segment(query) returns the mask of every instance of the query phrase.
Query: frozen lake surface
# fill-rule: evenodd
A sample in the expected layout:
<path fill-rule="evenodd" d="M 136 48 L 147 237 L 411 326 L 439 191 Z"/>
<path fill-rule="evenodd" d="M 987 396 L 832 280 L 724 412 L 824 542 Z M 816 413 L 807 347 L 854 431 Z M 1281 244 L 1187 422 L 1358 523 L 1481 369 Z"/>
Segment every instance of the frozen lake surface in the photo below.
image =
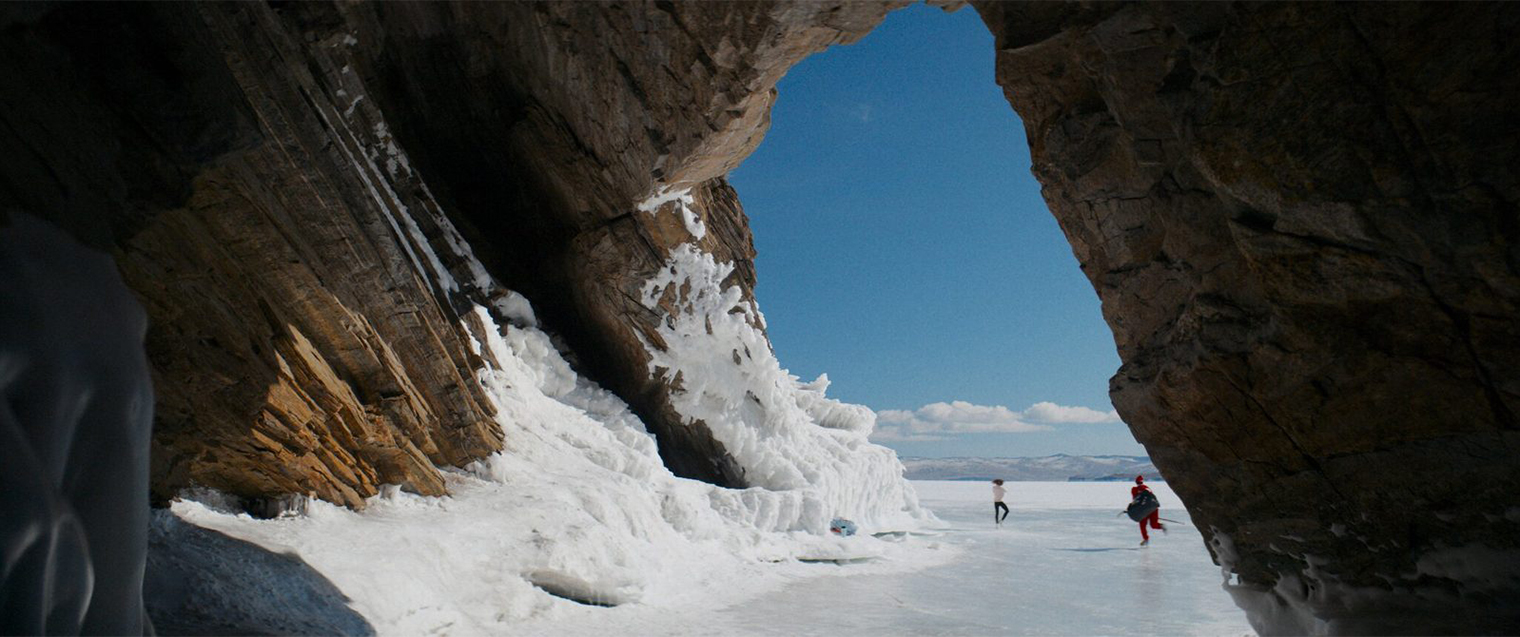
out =
<path fill-rule="evenodd" d="M 1220 570 L 1210 559 L 1196 528 L 1171 524 L 1167 535 L 1154 531 L 1150 546 L 1140 547 L 1137 524 L 1115 514 L 1129 501 L 1128 483 L 1008 483 L 1011 514 L 1002 528 L 993 527 L 990 485 L 978 482 L 913 482 L 922 502 L 948 525 L 938 537 L 911 539 L 938 542 L 962 549 L 950 562 L 911 572 L 852 576 L 850 566 L 819 565 L 841 575 L 807 579 L 720 612 L 727 632 L 776 635 L 1254 635 L 1243 614 L 1221 588 Z M 1164 517 L 1189 523 L 1188 515 L 1165 484 L 1155 484 Z"/>

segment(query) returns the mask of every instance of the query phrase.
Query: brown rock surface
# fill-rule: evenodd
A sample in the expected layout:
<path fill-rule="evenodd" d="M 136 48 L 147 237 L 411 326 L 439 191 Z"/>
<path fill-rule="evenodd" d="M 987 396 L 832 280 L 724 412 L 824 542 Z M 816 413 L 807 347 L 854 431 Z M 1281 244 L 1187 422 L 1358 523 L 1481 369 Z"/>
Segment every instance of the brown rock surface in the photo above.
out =
<path fill-rule="evenodd" d="M 1520 405 L 1520 240 L 1515 70 L 1520 52 L 1513 39 L 1520 11 L 1506 4 L 977 4 L 997 40 L 999 82 L 1025 123 L 1044 194 L 1100 297 L 1124 364 L 1110 385 L 1115 405 L 1189 509 L 1219 558 L 1239 577 L 1238 597 L 1265 632 L 1311 632 L 1316 617 L 1332 632 L 1509 632 L 1520 625 L 1520 462 L 1516 412 Z M 1479 554 L 1496 563 L 1489 579 L 1450 564 Z"/>
<path fill-rule="evenodd" d="M 259 510 L 293 492 L 358 506 L 384 482 L 435 495 L 444 489 L 434 465 L 461 465 L 501 448 L 500 433 L 473 377 L 476 366 L 459 330 L 459 311 L 505 293 L 471 272 L 441 211 L 446 208 L 497 280 L 525 293 L 548 328 L 561 334 L 585 371 L 626 398 L 658 434 L 663 458 L 679 474 L 739 487 L 743 475 L 701 423 L 684 424 L 669 405 L 668 388 L 651 372 L 640 336 L 657 342 L 658 314 L 639 303 L 640 289 L 676 245 L 695 240 L 675 205 L 644 213 L 636 206 L 660 189 L 691 190 L 703 249 L 737 266 L 731 282 L 754 288 L 753 251 L 742 210 L 723 176 L 756 146 L 767 125 L 775 81 L 804 55 L 862 36 L 900 2 L 843 4 L 337 3 L 78 5 L 10 5 L 2 18 L 15 36 L 6 43 L 5 175 L 0 204 L 42 214 L 96 245 L 116 249 L 123 273 L 151 313 L 150 354 L 159 387 L 152 484 L 159 501 L 190 485 L 216 487 L 247 498 Z M 412 219 L 460 288 L 445 289 L 406 219 Z"/>
<path fill-rule="evenodd" d="M 742 472 L 700 423 L 685 425 L 670 407 L 667 386 L 651 374 L 641 336 L 655 343 L 659 316 L 639 303 L 642 286 L 665 262 L 671 248 L 694 240 L 673 203 L 652 214 L 634 209 L 660 188 L 691 189 L 707 234 L 697 243 L 718 260 L 736 264 L 733 282 L 754 288 L 753 249 L 739 202 L 723 176 L 754 149 L 768 125 L 774 85 L 791 65 L 831 44 L 857 40 L 883 19 L 889 9 L 905 3 L 650 3 L 338 4 L 344 22 L 359 29 L 356 68 L 386 112 L 396 135 L 490 269 L 505 285 L 526 294 L 545 323 L 564 337 L 585 372 L 626 399 L 657 436 L 665 463 L 678 474 L 730 486 L 744 486 Z"/>
<path fill-rule="evenodd" d="M 37 211 L 103 247 L 114 247 L 126 281 L 150 312 L 149 350 L 158 398 L 152 466 L 154 498 L 163 500 L 185 486 L 208 486 L 242 496 L 258 511 L 283 494 L 309 494 L 355 507 L 387 482 L 427 494 L 445 492 L 435 465 L 461 464 L 500 448 L 500 432 L 473 376 L 475 368 L 449 299 L 417 262 L 422 249 L 400 226 L 408 214 L 436 232 L 437 206 L 405 166 L 381 170 L 388 137 L 374 107 L 344 96 L 350 76 L 327 54 L 341 44 L 290 38 L 264 4 L 12 7 L 5 57 L 6 182 L 0 192 L 5 207 Z"/>

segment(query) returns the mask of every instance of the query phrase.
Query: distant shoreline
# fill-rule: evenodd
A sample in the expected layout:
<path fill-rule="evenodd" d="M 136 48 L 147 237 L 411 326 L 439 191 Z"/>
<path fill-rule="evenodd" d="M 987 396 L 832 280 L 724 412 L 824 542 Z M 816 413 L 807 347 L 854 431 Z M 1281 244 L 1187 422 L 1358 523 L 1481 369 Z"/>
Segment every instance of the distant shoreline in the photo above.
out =
<path fill-rule="evenodd" d="M 909 456 L 900 458 L 906 470 L 905 477 L 910 480 L 973 481 L 988 481 L 999 478 L 1011 482 L 1130 482 L 1138 475 L 1143 475 L 1147 481 L 1165 482 L 1148 457 L 1109 455 L 1082 456 L 1065 454 L 1056 454 L 1051 456 L 986 458 L 982 457 L 956 457 L 934 458 Z"/>

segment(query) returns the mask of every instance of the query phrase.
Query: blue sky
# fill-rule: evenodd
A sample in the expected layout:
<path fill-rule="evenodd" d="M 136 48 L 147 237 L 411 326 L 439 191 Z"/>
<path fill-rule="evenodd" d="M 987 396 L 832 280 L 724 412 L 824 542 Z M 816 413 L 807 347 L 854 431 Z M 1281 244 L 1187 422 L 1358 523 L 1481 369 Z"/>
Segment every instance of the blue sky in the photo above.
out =
<path fill-rule="evenodd" d="M 992 38 L 970 7 L 950 15 L 919 4 L 893 13 L 862 42 L 817 54 L 794 67 L 781 82 L 770 131 L 760 148 L 729 176 L 751 220 L 758 254 L 759 298 L 781 364 L 806 380 L 828 372 L 831 396 L 871 407 L 880 415 L 876 440 L 910 456 L 1016 456 L 1053 454 L 1145 454 L 1110 408 L 1106 381 L 1120 365 L 1097 300 L 1039 193 L 1021 124 L 994 81 Z"/>

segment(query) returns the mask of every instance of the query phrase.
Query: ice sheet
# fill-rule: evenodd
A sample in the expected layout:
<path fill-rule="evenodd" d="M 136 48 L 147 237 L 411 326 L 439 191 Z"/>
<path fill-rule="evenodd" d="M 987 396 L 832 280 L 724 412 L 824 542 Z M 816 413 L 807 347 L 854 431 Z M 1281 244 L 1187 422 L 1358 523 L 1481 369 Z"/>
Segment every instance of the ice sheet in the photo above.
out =
<path fill-rule="evenodd" d="M 979 482 L 913 482 L 922 503 L 949 525 L 937 540 L 958 551 L 956 559 L 936 567 L 890 575 L 825 578 L 802 582 L 717 613 L 726 633 L 760 635 L 1254 635 L 1243 614 L 1221 588 L 1221 577 L 1192 526 L 1173 525 L 1166 536 L 1155 531 L 1150 545 L 1141 549 L 1136 524 L 1114 514 L 1129 500 L 1128 483 L 1010 483 L 1008 500 L 1012 512 L 1002 528 L 993 526 L 990 485 Z M 1163 503 L 1162 516 L 1186 522 L 1189 516 L 1165 485 L 1151 485 Z M 849 567 L 836 568 L 842 576 L 850 573 Z"/>

